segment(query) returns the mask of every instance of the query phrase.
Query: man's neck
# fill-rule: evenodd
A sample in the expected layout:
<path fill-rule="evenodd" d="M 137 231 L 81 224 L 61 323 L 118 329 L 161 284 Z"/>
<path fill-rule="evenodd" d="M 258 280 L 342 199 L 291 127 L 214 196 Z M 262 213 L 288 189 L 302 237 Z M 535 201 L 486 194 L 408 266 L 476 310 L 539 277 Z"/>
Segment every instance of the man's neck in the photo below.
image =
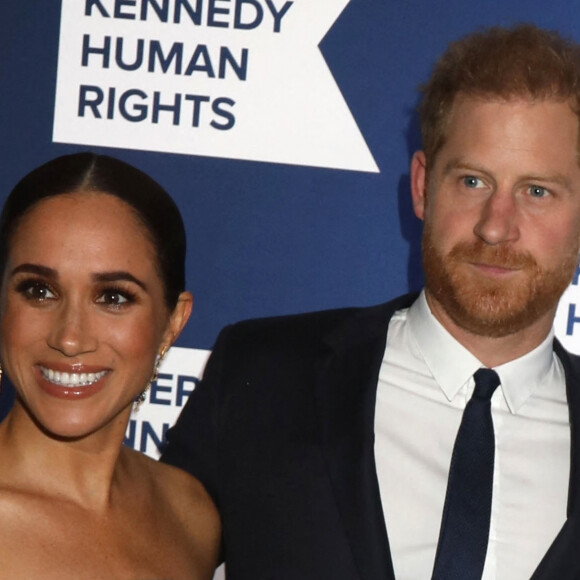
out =
<path fill-rule="evenodd" d="M 526 354 L 534 349 L 544 341 L 551 329 L 556 311 L 556 307 L 549 311 L 521 330 L 505 336 L 490 336 L 475 334 L 459 325 L 427 291 L 426 298 L 432 314 L 449 333 L 463 346 L 481 361 L 485 366 L 492 368 L 516 359 Z"/>

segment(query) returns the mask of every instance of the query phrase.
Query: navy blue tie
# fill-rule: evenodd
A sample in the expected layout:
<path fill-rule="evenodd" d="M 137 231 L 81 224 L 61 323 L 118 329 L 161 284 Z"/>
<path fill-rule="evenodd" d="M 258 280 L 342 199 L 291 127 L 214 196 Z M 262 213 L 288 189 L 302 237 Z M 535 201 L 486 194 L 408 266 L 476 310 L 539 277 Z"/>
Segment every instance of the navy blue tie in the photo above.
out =
<path fill-rule="evenodd" d="M 474 374 L 475 386 L 473 395 L 465 409 L 455 442 L 451 462 L 440 533 L 432 580 L 481 580 L 488 543 L 492 496 L 495 442 L 493 424 L 491 414 L 491 398 L 500 381 L 496 372 L 490 369 L 481 368 Z"/>

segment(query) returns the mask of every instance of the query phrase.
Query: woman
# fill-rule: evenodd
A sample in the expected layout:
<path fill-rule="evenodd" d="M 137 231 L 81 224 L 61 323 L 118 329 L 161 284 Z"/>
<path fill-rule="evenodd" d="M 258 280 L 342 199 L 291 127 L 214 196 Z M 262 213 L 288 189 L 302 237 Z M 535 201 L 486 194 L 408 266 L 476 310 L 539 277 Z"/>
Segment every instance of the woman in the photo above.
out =
<path fill-rule="evenodd" d="M 216 510 L 201 484 L 185 473 L 121 446 L 134 402 L 153 379 L 160 360 L 178 336 L 190 315 L 193 297 L 184 290 L 185 233 L 178 208 L 159 185 L 137 169 L 109 157 L 84 153 L 57 158 L 32 172 L 19 182 L 8 198 L 0 220 L 0 364 L 17 389 L 15 403 L 0 428 L 0 578 L 164 580 L 211 579 L 217 561 L 220 527 Z"/>

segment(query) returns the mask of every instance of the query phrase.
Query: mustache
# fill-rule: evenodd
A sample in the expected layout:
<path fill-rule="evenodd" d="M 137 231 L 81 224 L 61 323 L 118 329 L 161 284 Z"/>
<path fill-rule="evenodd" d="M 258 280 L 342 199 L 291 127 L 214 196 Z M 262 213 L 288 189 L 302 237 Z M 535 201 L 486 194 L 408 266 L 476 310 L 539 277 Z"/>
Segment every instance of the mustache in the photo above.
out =
<path fill-rule="evenodd" d="M 537 263 L 533 256 L 527 252 L 518 252 L 504 245 L 491 246 L 479 239 L 472 242 L 459 242 L 451 251 L 448 257 L 454 260 L 478 263 L 501 268 L 512 269 L 522 269 L 537 268 Z"/>

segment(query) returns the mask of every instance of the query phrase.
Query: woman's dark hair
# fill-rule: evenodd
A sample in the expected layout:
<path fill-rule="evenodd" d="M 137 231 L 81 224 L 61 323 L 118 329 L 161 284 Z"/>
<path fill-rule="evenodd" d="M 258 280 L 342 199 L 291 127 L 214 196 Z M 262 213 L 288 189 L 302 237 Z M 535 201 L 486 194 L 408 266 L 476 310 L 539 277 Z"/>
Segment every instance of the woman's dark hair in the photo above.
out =
<path fill-rule="evenodd" d="M 145 227 L 155 248 L 157 259 L 157 268 L 163 283 L 165 303 L 173 311 L 180 293 L 185 289 L 185 265 L 186 237 L 183 221 L 175 203 L 166 191 L 155 181 L 143 172 L 123 161 L 107 156 L 87 152 L 58 157 L 37 168 L 22 178 L 7 198 L 0 217 L 0 277 L 4 274 L 12 236 L 24 215 L 42 200 L 64 194 L 99 191 L 116 197 L 128 204 L 134 211 L 136 216 Z"/>

